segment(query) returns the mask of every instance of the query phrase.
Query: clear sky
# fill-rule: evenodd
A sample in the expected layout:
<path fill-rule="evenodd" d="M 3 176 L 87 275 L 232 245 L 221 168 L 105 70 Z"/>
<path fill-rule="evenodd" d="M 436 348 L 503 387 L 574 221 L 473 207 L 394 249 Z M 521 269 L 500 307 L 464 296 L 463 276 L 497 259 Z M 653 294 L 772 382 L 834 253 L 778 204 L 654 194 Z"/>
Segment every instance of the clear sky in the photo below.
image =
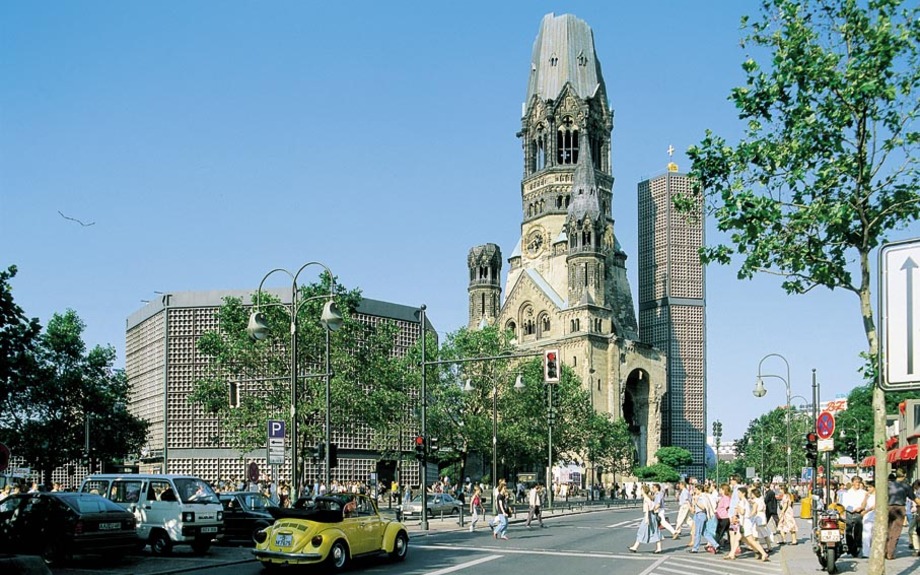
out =
<path fill-rule="evenodd" d="M 756 11 L 758 2 L 678 2 L 636 2 L 57 2 L 3 2 L 0 14 L 0 265 L 20 267 L 13 284 L 16 301 L 45 324 L 53 313 L 73 307 L 87 324 L 87 343 L 115 345 L 123 366 L 126 317 L 162 292 L 255 288 L 268 270 L 318 260 L 329 266 L 345 286 L 362 288 L 366 296 L 408 305 L 427 304 L 430 318 L 442 335 L 466 324 L 467 252 L 474 245 L 494 241 L 510 256 L 520 232 L 521 145 L 517 137 L 533 42 L 544 13 L 573 13 L 591 25 L 615 117 L 613 147 L 615 231 L 627 254 L 634 298 L 637 294 L 637 183 L 665 170 L 669 144 L 682 171 L 690 168 L 683 152 L 710 128 L 732 140 L 741 126 L 725 96 L 741 81 L 740 15 Z M 820 290 L 806 296 L 785 296 L 776 277 L 738 282 L 735 266 L 707 270 L 708 420 L 722 420 L 725 440 L 740 437 L 753 417 L 786 402 L 781 381 L 767 378 L 768 395 L 759 401 L 751 395 L 759 359 L 770 353 L 780 353 L 790 362 L 792 394 L 811 397 L 811 368 L 817 368 L 824 398 L 844 394 L 860 381 L 858 352 L 866 348 L 856 295 Z M 773 357 L 764 362 L 764 372 L 785 376 L 785 364 Z M 920 236 L 916 227 L 895 237 Z"/>

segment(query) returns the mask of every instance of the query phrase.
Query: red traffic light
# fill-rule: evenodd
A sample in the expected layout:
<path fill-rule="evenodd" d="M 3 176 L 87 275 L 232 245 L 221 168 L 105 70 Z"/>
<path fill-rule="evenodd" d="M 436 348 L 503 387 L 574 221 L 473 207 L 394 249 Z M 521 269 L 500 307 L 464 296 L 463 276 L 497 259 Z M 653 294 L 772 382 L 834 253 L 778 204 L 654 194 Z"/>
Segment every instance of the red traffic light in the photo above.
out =
<path fill-rule="evenodd" d="M 556 354 L 553 352 L 547 352 L 546 357 L 547 360 L 550 361 L 556 361 Z"/>
<path fill-rule="evenodd" d="M 415 444 L 418 446 L 420 446 L 424 444 L 424 440 L 423 436 L 417 436 L 415 439 Z"/>
<path fill-rule="evenodd" d="M 817 442 L 818 438 L 818 436 L 816 432 L 808 432 L 806 435 L 806 441 L 811 442 Z"/>

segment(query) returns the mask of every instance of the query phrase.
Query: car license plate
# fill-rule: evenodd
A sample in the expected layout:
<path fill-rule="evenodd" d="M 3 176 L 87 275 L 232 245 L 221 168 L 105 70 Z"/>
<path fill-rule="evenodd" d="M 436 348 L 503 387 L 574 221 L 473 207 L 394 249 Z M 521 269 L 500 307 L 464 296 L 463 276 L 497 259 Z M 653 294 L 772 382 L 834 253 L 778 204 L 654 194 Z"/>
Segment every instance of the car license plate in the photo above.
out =
<path fill-rule="evenodd" d="M 119 530 L 121 527 L 121 523 L 115 522 L 113 523 L 99 523 L 99 530 Z"/>
<path fill-rule="evenodd" d="M 275 545 L 279 547 L 289 547 L 292 545 L 293 535 L 291 534 L 276 534 L 275 541 Z"/>
<path fill-rule="evenodd" d="M 820 537 L 821 542 L 838 542 L 841 540 L 840 531 L 838 530 L 821 530 Z"/>
<path fill-rule="evenodd" d="M 204 527 L 202 528 L 201 529 L 201 533 L 216 533 L 218 529 L 216 528 L 218 527 Z"/>

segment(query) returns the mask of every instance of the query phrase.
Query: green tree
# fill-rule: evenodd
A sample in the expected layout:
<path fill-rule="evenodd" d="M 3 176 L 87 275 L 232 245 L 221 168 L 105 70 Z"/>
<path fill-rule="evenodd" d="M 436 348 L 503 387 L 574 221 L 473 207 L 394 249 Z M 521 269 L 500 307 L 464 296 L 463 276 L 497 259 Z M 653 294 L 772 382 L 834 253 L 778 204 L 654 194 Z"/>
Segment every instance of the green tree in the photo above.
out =
<path fill-rule="evenodd" d="M 229 445 L 243 453 L 264 446 L 266 421 L 273 418 L 284 419 L 290 425 L 291 390 L 290 385 L 290 306 L 281 306 L 278 299 L 263 291 L 260 310 L 265 314 L 269 329 L 269 336 L 259 342 L 251 339 L 246 330 L 252 308 L 238 298 L 226 298 L 218 314 L 219 329 L 203 334 L 197 344 L 198 350 L 211 359 L 209 373 L 196 381 L 188 400 L 221 419 L 223 436 L 211 438 L 214 443 Z M 342 328 L 330 334 L 331 369 L 330 392 L 332 427 L 351 433 L 363 433 L 363 427 L 373 430 L 374 448 L 387 449 L 386 441 L 405 418 L 406 388 L 402 362 L 395 359 L 397 327 L 390 321 L 368 326 L 352 317 L 362 298 L 359 290 L 348 290 L 336 283 L 335 301 L 344 319 Z M 319 282 L 300 286 L 299 296 L 301 303 L 297 319 L 298 382 L 298 451 L 301 464 L 309 459 L 312 446 L 324 439 L 325 405 L 325 330 L 319 321 L 332 279 L 324 273 Z M 228 399 L 231 384 L 240 385 L 240 405 L 231 407 Z M 250 304 L 257 304 L 255 294 Z"/>
<path fill-rule="evenodd" d="M 608 413 L 593 412 L 590 416 L 586 432 L 588 458 L 598 468 L 602 468 L 604 471 L 622 475 L 631 474 L 634 464 L 633 459 L 634 445 L 626 421 L 622 419 L 615 419 Z"/>
<path fill-rule="evenodd" d="M 129 393 L 129 386 L 123 371 L 112 369 L 116 356 L 114 348 L 98 346 L 88 351 L 82 338 L 85 325 L 73 309 L 61 314 L 55 314 L 39 337 L 34 352 L 35 369 L 27 379 L 30 387 L 21 391 L 24 411 L 11 421 L 5 430 L 11 451 L 24 458 L 27 464 L 40 470 L 45 484 L 50 483 L 52 470 L 84 456 L 86 423 L 89 419 L 89 456 L 105 462 L 123 458 L 127 453 L 138 452 L 146 441 L 147 423 L 130 414 L 125 408 Z"/>
<path fill-rule="evenodd" d="M 640 481 L 646 481 L 662 483 L 672 483 L 680 480 L 680 474 L 673 468 L 667 465 L 661 463 L 657 463 L 650 466 L 635 468 L 634 473 Z"/>
<path fill-rule="evenodd" d="M 692 454 L 686 449 L 680 447 L 670 446 L 659 448 L 656 453 L 656 457 L 659 463 L 663 464 L 675 469 L 691 465 L 693 461 Z"/>
<path fill-rule="evenodd" d="M 21 307 L 15 303 L 11 282 L 17 272 L 16 266 L 10 266 L 6 271 L 0 271 L 0 430 L 11 430 L 20 428 L 29 415 L 28 402 L 30 391 L 40 380 L 36 352 L 41 326 L 37 318 L 27 318 Z"/>
<path fill-rule="evenodd" d="M 856 294 L 871 359 L 877 357 L 878 343 L 872 305 L 870 252 L 882 243 L 890 231 L 904 228 L 920 216 L 916 149 L 920 140 L 915 119 L 920 109 L 920 8 L 915 3 L 896 0 L 763 0 L 760 20 L 751 22 L 745 17 L 743 46 L 756 52 L 743 63 L 747 84 L 732 90 L 731 98 L 745 124 L 745 137 L 733 147 L 709 131 L 700 145 L 689 148 L 693 176 L 707 199 L 720 231 L 730 234 L 729 242 L 704 249 L 703 260 L 725 263 L 737 254 L 743 257 L 738 277 L 748 278 L 758 271 L 783 275 L 783 288 L 790 293 L 805 293 L 818 285 Z M 884 477 L 887 467 L 882 446 L 885 423 L 885 395 L 879 388 L 873 392 L 874 445 L 877 458 L 876 476 Z M 883 573 L 883 521 L 876 525 L 870 572 Z M 880 481 L 877 487 L 881 513 L 886 510 L 887 485 Z M 699 203 L 699 195 L 678 202 L 688 212 Z M 768 54 L 768 64 L 762 65 L 754 56 Z"/>

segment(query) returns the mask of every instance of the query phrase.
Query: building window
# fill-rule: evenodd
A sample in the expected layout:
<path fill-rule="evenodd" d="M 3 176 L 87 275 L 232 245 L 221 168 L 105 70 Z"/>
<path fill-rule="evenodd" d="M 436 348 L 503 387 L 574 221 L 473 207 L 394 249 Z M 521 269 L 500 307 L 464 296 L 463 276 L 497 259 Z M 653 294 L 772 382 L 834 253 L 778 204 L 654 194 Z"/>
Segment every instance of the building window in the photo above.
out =
<path fill-rule="evenodd" d="M 569 165 L 576 164 L 578 160 L 579 134 L 577 129 L 571 117 L 566 116 L 563 120 L 557 133 L 557 163 L 561 165 Z"/>

